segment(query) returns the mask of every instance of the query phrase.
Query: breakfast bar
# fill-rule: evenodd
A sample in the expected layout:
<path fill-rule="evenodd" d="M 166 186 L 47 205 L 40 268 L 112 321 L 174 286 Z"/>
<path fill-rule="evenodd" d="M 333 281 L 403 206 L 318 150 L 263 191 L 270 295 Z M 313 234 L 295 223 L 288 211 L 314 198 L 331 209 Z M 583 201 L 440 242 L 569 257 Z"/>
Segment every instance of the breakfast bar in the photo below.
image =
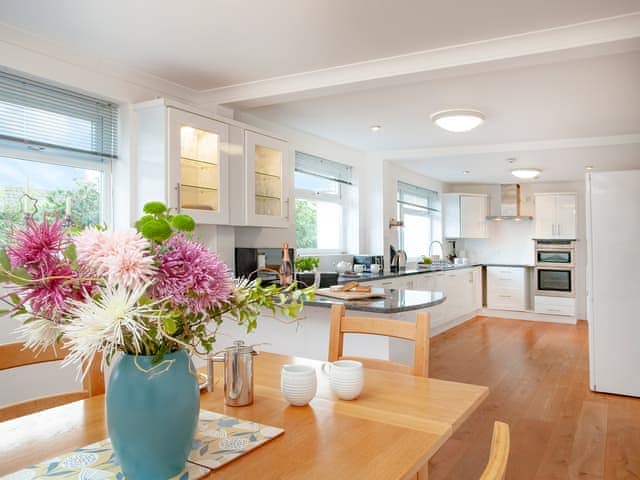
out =
<path fill-rule="evenodd" d="M 383 296 L 356 300 L 343 300 L 316 295 L 314 300 L 305 302 L 300 320 L 291 321 L 281 318 L 275 318 L 265 313 L 260 316 L 258 329 L 249 334 L 230 322 L 224 324 L 222 334 L 218 339 L 221 345 L 231 344 L 232 340 L 240 338 L 248 344 L 258 344 L 258 350 L 323 360 L 327 359 L 329 337 L 330 307 L 336 304 L 344 304 L 348 314 L 355 316 L 378 317 L 414 322 L 418 311 L 428 311 L 433 307 L 447 300 L 442 292 L 399 289 L 373 289 L 373 293 L 378 293 Z M 370 335 L 346 335 L 345 340 L 345 354 L 349 355 L 391 360 L 399 363 L 410 364 L 413 354 L 413 344 L 404 340 Z"/>

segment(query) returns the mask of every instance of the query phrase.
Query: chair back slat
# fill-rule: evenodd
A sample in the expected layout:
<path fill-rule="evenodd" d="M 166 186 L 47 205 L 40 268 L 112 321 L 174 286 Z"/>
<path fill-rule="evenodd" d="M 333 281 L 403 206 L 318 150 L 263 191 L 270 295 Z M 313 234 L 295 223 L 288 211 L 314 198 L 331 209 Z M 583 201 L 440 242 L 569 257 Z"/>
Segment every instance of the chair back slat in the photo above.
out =
<path fill-rule="evenodd" d="M 344 305 L 333 305 L 331 311 L 331 318 L 328 360 L 333 361 L 345 358 L 343 354 L 344 340 L 344 334 L 366 334 L 384 336 L 414 341 L 414 366 L 409 366 L 383 360 L 373 359 L 359 359 L 366 367 L 411 374 L 421 376 L 428 376 L 429 349 L 430 315 L 424 311 L 417 314 L 415 323 L 389 319 L 361 317 L 347 317 Z"/>
<path fill-rule="evenodd" d="M 0 421 L 7 420 L 82 399 L 105 393 L 104 377 L 101 367 L 101 356 L 96 356 L 83 379 L 83 390 L 75 392 L 68 392 L 31 399 L 0 407 Z M 0 344 L 0 371 L 20 367 L 42 363 L 59 361 L 64 359 L 68 352 L 64 346 L 60 345 L 50 347 L 38 353 L 25 348 L 22 343 L 11 343 L 7 344 Z"/>
<path fill-rule="evenodd" d="M 491 447 L 489 459 L 485 469 L 479 480 L 503 480 L 505 477 L 510 448 L 510 438 L 509 425 L 503 422 L 497 421 L 494 424 Z"/>

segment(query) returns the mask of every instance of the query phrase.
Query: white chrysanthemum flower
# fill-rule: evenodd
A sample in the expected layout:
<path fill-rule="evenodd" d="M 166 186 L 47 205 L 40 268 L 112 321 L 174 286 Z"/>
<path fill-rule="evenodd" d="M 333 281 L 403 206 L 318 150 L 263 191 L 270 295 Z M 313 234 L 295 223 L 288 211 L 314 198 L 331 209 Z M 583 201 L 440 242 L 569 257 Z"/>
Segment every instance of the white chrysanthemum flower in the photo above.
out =
<path fill-rule="evenodd" d="M 58 338 L 61 333 L 61 329 L 60 325 L 49 319 L 39 318 L 29 318 L 20 326 L 15 331 L 20 339 L 24 341 L 25 348 L 31 349 L 40 352 L 55 344 Z"/>
<path fill-rule="evenodd" d="M 119 284 L 110 284 L 99 289 L 97 298 L 88 298 L 84 301 L 72 301 L 68 314 L 71 320 L 68 324 L 63 327 L 66 340 L 65 346 L 70 349 L 70 353 L 66 358 L 64 364 L 85 362 L 86 367 L 90 364 L 96 353 L 103 352 L 102 364 L 103 368 L 107 359 L 125 346 L 125 336 L 130 336 L 130 345 L 134 350 L 134 354 L 140 352 L 140 342 L 146 330 L 144 319 L 153 314 L 153 304 L 140 305 L 139 301 L 146 289 L 146 285 L 138 286 L 132 289 L 128 289 Z"/>

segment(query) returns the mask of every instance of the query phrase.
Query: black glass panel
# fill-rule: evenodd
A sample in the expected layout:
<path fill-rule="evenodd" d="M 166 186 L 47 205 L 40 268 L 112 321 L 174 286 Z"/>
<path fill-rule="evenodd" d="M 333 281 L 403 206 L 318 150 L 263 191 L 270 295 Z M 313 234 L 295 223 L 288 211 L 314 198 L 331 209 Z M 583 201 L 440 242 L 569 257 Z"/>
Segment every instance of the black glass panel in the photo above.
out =
<path fill-rule="evenodd" d="M 538 290 L 545 291 L 551 291 L 572 292 L 572 272 L 569 270 L 548 270 L 540 269 L 537 271 L 538 279 Z"/>
<path fill-rule="evenodd" d="M 537 262 L 541 263 L 571 264 L 571 252 L 563 251 L 537 251 Z"/>

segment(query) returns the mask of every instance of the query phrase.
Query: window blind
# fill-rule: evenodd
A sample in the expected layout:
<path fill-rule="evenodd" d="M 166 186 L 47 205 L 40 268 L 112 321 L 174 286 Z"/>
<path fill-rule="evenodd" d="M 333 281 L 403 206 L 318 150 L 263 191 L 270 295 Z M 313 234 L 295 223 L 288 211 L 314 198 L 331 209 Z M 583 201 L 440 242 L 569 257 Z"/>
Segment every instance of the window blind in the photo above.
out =
<path fill-rule="evenodd" d="M 344 184 L 353 185 L 352 172 L 352 167 L 344 164 L 319 157 L 301 152 L 295 151 L 295 170 L 299 172 L 317 176 Z"/>
<path fill-rule="evenodd" d="M 117 140 L 118 106 L 112 103 L 36 81 L 0 71 L 0 140 L 15 145 L 24 145 L 39 149 L 52 149 L 84 156 L 92 159 L 117 158 Z"/>
<path fill-rule="evenodd" d="M 440 212 L 440 205 L 438 192 L 399 181 L 397 185 L 397 202 L 400 204 L 426 210 L 430 213 L 435 214 Z"/>

